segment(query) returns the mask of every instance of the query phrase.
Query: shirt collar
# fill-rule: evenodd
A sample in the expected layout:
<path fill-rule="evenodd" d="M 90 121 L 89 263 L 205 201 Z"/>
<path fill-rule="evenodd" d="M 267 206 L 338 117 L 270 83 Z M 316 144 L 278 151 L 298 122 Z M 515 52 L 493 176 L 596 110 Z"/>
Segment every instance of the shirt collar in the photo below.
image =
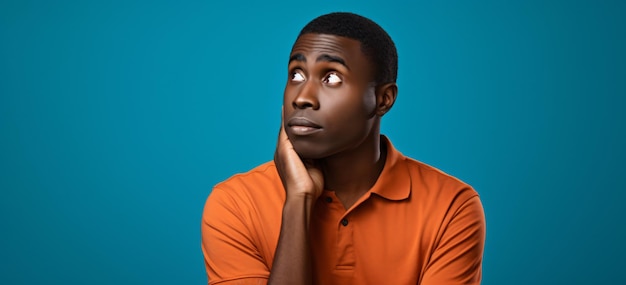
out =
<path fill-rule="evenodd" d="M 387 137 L 381 134 L 381 143 L 385 143 L 387 150 L 387 154 L 384 167 L 380 175 L 370 191 L 389 200 L 402 200 L 409 197 L 411 188 L 411 180 L 408 167 L 406 161 L 406 157 L 401 153 L 395 149 Z"/>

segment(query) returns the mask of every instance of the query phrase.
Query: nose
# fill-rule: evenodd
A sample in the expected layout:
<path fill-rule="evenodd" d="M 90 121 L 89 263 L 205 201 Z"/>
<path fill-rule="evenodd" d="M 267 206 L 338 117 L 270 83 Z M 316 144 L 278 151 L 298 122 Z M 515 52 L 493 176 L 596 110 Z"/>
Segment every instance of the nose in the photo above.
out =
<path fill-rule="evenodd" d="M 304 83 L 304 84 L 295 97 L 292 103 L 293 107 L 299 109 L 311 108 L 315 110 L 319 109 L 318 88 L 313 80 L 311 80 Z"/>

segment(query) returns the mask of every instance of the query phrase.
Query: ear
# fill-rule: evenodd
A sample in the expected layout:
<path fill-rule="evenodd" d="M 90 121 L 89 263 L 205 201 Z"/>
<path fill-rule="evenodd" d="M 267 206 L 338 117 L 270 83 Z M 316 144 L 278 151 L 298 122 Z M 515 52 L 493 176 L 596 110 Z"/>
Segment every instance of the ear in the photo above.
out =
<path fill-rule="evenodd" d="M 388 83 L 376 87 L 376 113 L 380 118 L 389 111 L 392 107 L 395 102 L 397 95 L 398 89 L 396 83 Z"/>

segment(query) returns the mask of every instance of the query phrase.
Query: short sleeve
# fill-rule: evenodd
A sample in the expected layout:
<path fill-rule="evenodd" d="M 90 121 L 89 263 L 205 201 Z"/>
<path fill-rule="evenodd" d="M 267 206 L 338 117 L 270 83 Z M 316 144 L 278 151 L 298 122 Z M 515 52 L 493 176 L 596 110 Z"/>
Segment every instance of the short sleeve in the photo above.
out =
<path fill-rule="evenodd" d="M 215 188 L 208 198 L 204 209 L 201 228 L 202 240 L 202 247 L 208 279 L 208 284 L 239 285 L 253 285 L 266 284 L 269 276 L 269 269 L 254 243 L 249 226 L 245 219 L 245 209 L 241 208 L 237 200 L 232 197 L 229 192 L 219 188 Z"/>
<path fill-rule="evenodd" d="M 482 272 L 482 260 L 486 228 L 483 207 L 477 195 L 470 198 L 460 206 L 447 226 L 439 243 L 431 257 L 430 261 L 421 281 L 420 285 L 461 284 L 480 284 Z"/>

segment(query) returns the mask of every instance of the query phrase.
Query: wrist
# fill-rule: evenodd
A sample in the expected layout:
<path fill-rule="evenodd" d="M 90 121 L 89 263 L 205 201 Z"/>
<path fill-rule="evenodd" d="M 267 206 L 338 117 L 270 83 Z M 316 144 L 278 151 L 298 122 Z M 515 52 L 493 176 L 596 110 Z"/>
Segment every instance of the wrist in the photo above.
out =
<path fill-rule="evenodd" d="M 285 201 L 282 212 L 283 224 L 304 224 L 306 229 L 308 229 L 310 218 L 314 205 L 315 200 L 312 195 L 306 194 L 296 194 L 294 195 L 288 195 Z"/>
<path fill-rule="evenodd" d="M 285 204 L 295 204 L 300 205 L 307 204 L 311 204 L 317 199 L 316 195 L 315 195 L 311 193 L 287 193 L 286 195 Z"/>

